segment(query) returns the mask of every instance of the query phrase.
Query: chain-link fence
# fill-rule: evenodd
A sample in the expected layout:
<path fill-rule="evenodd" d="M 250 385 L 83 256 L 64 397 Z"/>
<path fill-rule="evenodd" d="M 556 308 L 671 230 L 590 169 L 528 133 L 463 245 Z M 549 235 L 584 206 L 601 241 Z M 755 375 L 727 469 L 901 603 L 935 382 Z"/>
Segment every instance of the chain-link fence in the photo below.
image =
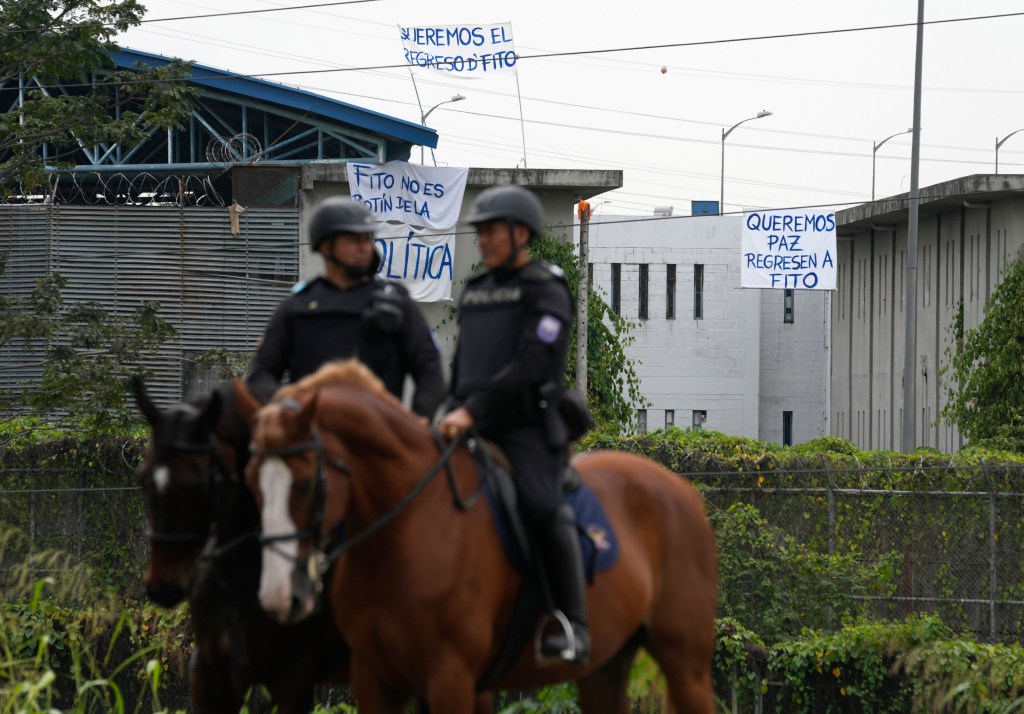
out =
<path fill-rule="evenodd" d="M 935 613 L 954 630 L 972 634 L 981 641 L 1020 641 L 1024 630 L 1024 466 L 986 466 L 904 469 L 832 469 L 688 475 L 704 493 L 710 508 L 725 511 L 736 503 L 750 504 L 758 510 L 765 521 L 813 551 L 835 555 L 858 555 L 863 563 L 889 562 L 892 568 L 884 594 L 851 596 L 862 600 L 868 614 L 898 620 L 912 614 Z"/>
<path fill-rule="evenodd" d="M 765 522 L 810 552 L 832 555 L 856 555 L 864 565 L 887 562 L 887 583 L 882 592 L 850 594 L 872 615 L 900 620 L 913 613 L 934 613 L 955 630 L 972 634 L 981 641 L 1020 641 L 1024 636 L 1024 465 L 904 469 L 835 469 L 686 474 L 702 492 L 714 517 L 741 503 L 755 507 Z M 132 471 L 138 457 L 134 447 L 123 454 L 95 460 L 93 472 L 36 464 L 12 464 L 0 469 L 0 522 L 24 532 L 38 548 L 64 550 L 100 570 L 103 578 L 130 594 L 140 594 L 146 554 L 144 504 Z M 719 553 L 723 560 L 735 554 Z"/>
<path fill-rule="evenodd" d="M 100 446 L 58 450 L 38 447 L 21 457 L 10 452 L 4 452 L 4 465 L 0 467 L 0 526 L 12 528 L 26 536 L 35 551 L 62 551 L 91 566 L 99 580 L 116 587 L 128 597 L 144 598 L 143 575 L 147 554 L 145 531 L 145 509 L 141 492 L 135 480 L 134 468 L 139 459 L 140 441 L 111 441 Z"/>

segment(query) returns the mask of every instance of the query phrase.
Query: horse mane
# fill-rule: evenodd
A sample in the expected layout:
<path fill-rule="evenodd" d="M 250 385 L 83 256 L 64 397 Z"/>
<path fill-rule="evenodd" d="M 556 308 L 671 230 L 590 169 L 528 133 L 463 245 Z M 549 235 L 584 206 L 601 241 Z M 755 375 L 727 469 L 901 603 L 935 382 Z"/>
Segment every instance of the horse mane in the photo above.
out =
<path fill-rule="evenodd" d="M 355 358 L 328 362 L 315 372 L 294 383 L 281 387 L 275 394 L 272 401 L 288 399 L 294 400 L 328 386 L 348 386 L 357 388 L 375 395 L 405 411 L 408 411 L 399 399 L 389 392 L 381 379 L 374 374 L 368 367 Z"/>

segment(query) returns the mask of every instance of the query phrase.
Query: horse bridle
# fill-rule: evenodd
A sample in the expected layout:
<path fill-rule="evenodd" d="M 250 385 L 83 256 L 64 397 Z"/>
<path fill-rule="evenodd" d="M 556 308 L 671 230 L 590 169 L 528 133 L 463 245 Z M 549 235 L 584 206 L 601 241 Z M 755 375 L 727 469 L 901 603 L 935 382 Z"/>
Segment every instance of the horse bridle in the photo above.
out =
<path fill-rule="evenodd" d="M 325 456 L 319 432 L 314 428 L 311 433 L 311 441 L 275 450 L 262 449 L 255 444 L 250 444 L 250 454 L 255 456 L 284 458 L 291 456 L 313 451 L 316 457 L 316 467 L 311 521 L 307 529 L 290 533 L 259 536 L 259 542 L 263 545 L 270 545 L 275 552 L 283 557 L 291 557 L 273 547 L 274 543 L 292 540 L 313 539 L 317 553 L 322 549 L 323 541 L 322 527 L 326 496 Z M 349 475 L 351 471 L 347 464 L 339 459 L 331 462 L 345 475 Z"/>
<path fill-rule="evenodd" d="M 341 543 L 326 554 L 323 549 L 326 538 L 322 529 L 326 496 L 326 481 L 325 456 L 318 430 L 314 428 L 311 433 L 311 441 L 277 450 L 264 450 L 254 445 L 250 445 L 250 453 L 259 456 L 284 457 L 312 451 L 316 454 L 316 478 L 313 508 L 310 526 L 307 530 L 290 533 L 259 536 L 260 543 L 269 546 L 278 555 L 298 565 L 299 559 L 273 547 L 278 542 L 308 538 L 314 540 L 314 548 L 307 558 L 307 576 L 319 587 L 321 578 L 338 558 L 382 529 L 409 505 L 442 469 L 449 469 L 449 462 L 456 449 L 463 442 L 463 437 L 454 439 L 442 450 L 439 458 L 432 466 L 398 502 L 359 533 Z M 332 459 L 331 464 L 344 475 L 351 476 L 352 472 L 347 463 L 338 459 Z M 435 430 L 435 442 L 442 443 Z"/>
<path fill-rule="evenodd" d="M 146 537 L 150 543 L 159 544 L 203 544 L 209 539 L 213 522 L 214 502 L 214 491 L 212 487 L 216 480 L 226 473 L 226 467 L 215 441 L 212 435 L 207 443 L 172 442 L 167 448 L 167 452 L 196 453 L 207 453 L 211 455 L 211 467 L 208 477 L 210 481 L 207 491 L 205 526 L 205 530 L 185 533 L 170 533 L 147 529 Z"/>

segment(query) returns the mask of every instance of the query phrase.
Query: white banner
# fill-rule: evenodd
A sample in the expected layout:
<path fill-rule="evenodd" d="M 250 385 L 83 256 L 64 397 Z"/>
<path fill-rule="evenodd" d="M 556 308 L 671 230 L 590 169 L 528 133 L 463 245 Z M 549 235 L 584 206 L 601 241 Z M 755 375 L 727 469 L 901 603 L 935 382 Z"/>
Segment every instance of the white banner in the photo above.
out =
<path fill-rule="evenodd" d="M 468 176 L 468 168 L 428 167 L 401 161 L 394 161 L 379 165 L 356 163 L 347 163 L 349 188 L 352 198 L 362 202 L 382 221 L 392 220 L 433 229 L 449 229 L 455 227 L 461 209 Z"/>
<path fill-rule="evenodd" d="M 741 288 L 805 289 L 836 290 L 836 231 L 834 212 L 821 212 L 805 210 L 771 212 L 751 212 L 744 215 L 741 256 Z"/>
<path fill-rule="evenodd" d="M 384 223 L 377 231 L 374 247 L 381 256 L 381 264 L 378 270 L 378 275 L 401 283 L 408 289 L 413 299 L 420 302 L 433 302 L 441 300 L 450 300 L 453 277 L 453 263 L 454 233 L 416 229 L 404 225 Z"/>
<path fill-rule="evenodd" d="M 472 78 L 513 75 L 516 70 L 517 57 L 514 49 L 511 22 L 486 25 L 457 25 L 426 27 L 400 27 L 405 60 L 408 65 L 427 73 L 433 73 L 451 77 Z"/>

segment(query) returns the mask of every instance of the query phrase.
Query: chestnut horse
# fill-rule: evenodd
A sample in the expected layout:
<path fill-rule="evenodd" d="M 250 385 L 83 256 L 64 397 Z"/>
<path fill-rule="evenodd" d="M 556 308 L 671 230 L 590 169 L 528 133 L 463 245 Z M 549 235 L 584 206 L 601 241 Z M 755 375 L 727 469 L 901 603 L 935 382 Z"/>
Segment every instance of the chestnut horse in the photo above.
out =
<path fill-rule="evenodd" d="M 350 384 L 355 362 L 329 366 L 299 383 L 288 401 L 270 404 L 259 411 L 254 429 L 254 453 L 246 477 L 260 504 L 265 542 L 259 601 L 282 621 L 312 612 L 312 601 L 293 597 L 293 583 L 325 565 L 316 552 L 343 523 L 348 550 L 336 560 L 324 583 L 334 622 L 351 648 L 351 680 L 361 714 L 398 714 L 411 698 L 423 698 L 432 713 L 465 714 L 481 707 L 476 689 L 502 645 L 521 579 L 503 552 L 489 509 L 481 503 L 462 511 L 454 503 L 477 488 L 480 480 L 467 449 L 460 445 L 449 458 L 452 480 L 431 477 L 444 470 L 432 430 L 388 396 L 368 371 L 360 384 Z M 627 683 L 631 663 L 639 646 L 648 649 L 666 677 L 669 700 L 677 712 L 709 714 L 713 711 L 711 672 L 717 593 L 717 564 L 714 539 L 701 499 L 689 483 L 641 456 L 614 452 L 596 452 L 575 457 L 572 463 L 603 504 L 621 542 L 619 559 L 586 590 L 593 639 L 589 665 L 539 668 L 528 646 L 496 683 L 500 689 L 532 688 L 559 681 L 576 680 L 584 713 L 627 713 Z M 330 384 L 338 372 L 349 385 Z"/>
<path fill-rule="evenodd" d="M 152 428 L 152 444 L 137 472 L 147 500 L 150 550 L 145 580 L 149 597 L 164 607 L 176 606 L 187 594 L 196 646 L 190 660 L 190 683 L 196 710 L 202 714 L 236 714 L 242 706 L 245 693 L 253 684 L 264 683 L 281 714 L 305 714 L 313 708 L 314 685 L 320 681 L 347 682 L 347 649 L 323 613 L 295 627 L 285 627 L 272 620 L 259 605 L 256 596 L 260 570 L 259 513 L 241 475 L 248 458 L 250 429 L 241 412 L 252 414 L 259 405 L 239 382 L 217 391 L 195 404 L 183 403 L 162 411 L 153 404 L 140 381 L 134 384 L 137 403 Z M 235 400 L 242 400 L 246 407 L 240 411 Z"/>

